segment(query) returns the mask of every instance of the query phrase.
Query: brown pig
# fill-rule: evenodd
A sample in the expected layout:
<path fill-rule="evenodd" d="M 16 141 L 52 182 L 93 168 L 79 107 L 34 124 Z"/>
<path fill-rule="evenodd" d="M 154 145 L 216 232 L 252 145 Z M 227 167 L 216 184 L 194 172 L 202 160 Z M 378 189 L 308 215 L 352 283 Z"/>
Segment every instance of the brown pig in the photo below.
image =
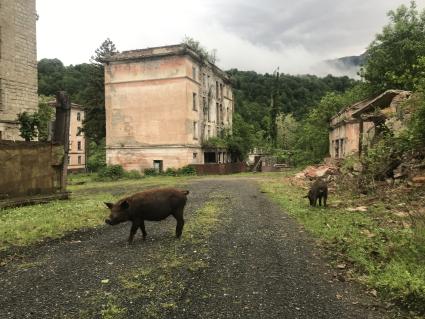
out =
<path fill-rule="evenodd" d="M 110 210 L 110 217 L 104 221 L 110 225 L 114 225 L 128 221 L 132 222 L 130 233 L 128 240 L 130 245 L 139 227 L 141 229 L 144 240 L 147 236 L 144 221 L 159 221 L 164 219 L 171 215 L 177 220 L 176 233 L 177 238 L 181 237 L 184 224 L 183 213 L 189 191 L 187 190 L 180 190 L 173 188 L 165 188 L 163 189 L 154 189 L 138 193 L 120 200 L 116 203 L 105 203 Z"/>

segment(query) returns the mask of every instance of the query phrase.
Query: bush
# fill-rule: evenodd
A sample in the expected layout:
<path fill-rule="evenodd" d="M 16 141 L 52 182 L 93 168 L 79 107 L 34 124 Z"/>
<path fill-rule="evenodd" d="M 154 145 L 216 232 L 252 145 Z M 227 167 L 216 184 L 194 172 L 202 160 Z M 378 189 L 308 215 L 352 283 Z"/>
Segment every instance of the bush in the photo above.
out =
<path fill-rule="evenodd" d="M 125 177 L 125 172 L 122 166 L 120 165 L 113 165 L 102 168 L 98 173 L 98 179 L 101 180 L 117 180 L 122 178 Z"/>
<path fill-rule="evenodd" d="M 139 179 L 143 177 L 139 171 L 137 170 L 130 170 L 132 171 L 127 171 L 124 173 L 124 177 L 128 179 Z"/>
<path fill-rule="evenodd" d="M 148 168 L 144 170 L 144 175 L 147 176 L 157 176 L 160 174 L 153 168 Z"/>
<path fill-rule="evenodd" d="M 181 175 L 190 176 L 196 175 L 196 171 L 192 166 L 188 165 L 177 170 L 177 175 Z"/>
<path fill-rule="evenodd" d="M 88 154 L 87 167 L 88 171 L 93 172 L 97 172 L 106 167 L 106 161 L 105 140 L 103 139 L 98 143 L 97 143 L 93 141 L 90 142 L 88 146 Z"/>
<path fill-rule="evenodd" d="M 179 172 L 174 168 L 167 168 L 165 172 L 163 174 L 167 176 L 177 176 L 177 172 Z"/>

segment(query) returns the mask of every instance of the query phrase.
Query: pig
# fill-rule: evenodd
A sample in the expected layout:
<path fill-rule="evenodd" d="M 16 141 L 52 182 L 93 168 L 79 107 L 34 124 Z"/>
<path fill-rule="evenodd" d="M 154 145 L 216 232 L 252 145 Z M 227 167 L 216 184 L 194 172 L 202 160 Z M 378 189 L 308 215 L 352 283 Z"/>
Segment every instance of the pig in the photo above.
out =
<path fill-rule="evenodd" d="M 322 206 L 322 197 L 323 199 L 324 207 L 328 206 L 327 205 L 328 188 L 326 183 L 322 180 L 318 179 L 312 184 L 310 189 L 308 193 L 309 194 L 304 197 L 309 199 L 310 205 L 315 207 L 317 203 L 317 198 L 319 201 L 319 206 Z"/>
<path fill-rule="evenodd" d="M 115 203 L 104 203 L 110 210 L 110 214 L 109 218 L 105 220 L 105 224 L 116 225 L 123 222 L 131 221 L 132 225 L 130 231 L 130 235 L 127 242 L 131 244 L 136 233 L 139 227 L 141 229 L 144 241 L 147 235 L 145 227 L 144 221 L 159 221 L 164 219 L 171 215 L 177 220 L 176 233 L 176 237 L 180 238 L 182 234 L 184 224 L 183 213 L 189 191 L 172 188 L 165 188 L 163 189 L 155 189 L 144 191 L 122 199 Z"/>

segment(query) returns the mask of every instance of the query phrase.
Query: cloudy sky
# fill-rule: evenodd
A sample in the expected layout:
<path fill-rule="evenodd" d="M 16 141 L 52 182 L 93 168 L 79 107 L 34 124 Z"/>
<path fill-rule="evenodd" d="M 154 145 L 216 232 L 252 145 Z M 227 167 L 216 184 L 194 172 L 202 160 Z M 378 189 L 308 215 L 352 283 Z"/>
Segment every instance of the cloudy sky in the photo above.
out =
<path fill-rule="evenodd" d="M 298 74 L 312 72 L 321 73 L 316 67 L 320 61 L 351 55 L 361 54 L 374 37 L 388 21 L 386 13 L 402 4 L 408 4 L 409 0 L 195 0 L 122 0 L 118 1 L 100 0 L 37 0 L 37 10 L 39 17 L 37 26 L 38 58 L 60 58 L 66 65 L 87 62 L 97 47 L 109 36 L 120 51 L 179 43 L 186 34 L 198 40 L 209 49 L 217 49 L 220 67 L 224 69 L 235 68 L 260 72 L 272 72 L 278 65 L 284 73 Z M 416 0 L 419 8 L 425 8 L 425 0 Z"/>

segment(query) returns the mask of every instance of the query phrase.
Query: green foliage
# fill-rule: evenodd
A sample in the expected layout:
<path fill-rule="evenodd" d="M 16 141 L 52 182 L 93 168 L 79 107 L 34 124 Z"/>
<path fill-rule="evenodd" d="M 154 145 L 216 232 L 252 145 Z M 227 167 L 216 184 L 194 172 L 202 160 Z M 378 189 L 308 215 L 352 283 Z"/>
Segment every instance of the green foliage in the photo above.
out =
<path fill-rule="evenodd" d="M 329 139 L 330 119 L 339 111 L 345 107 L 362 100 L 370 95 L 370 89 L 363 84 L 359 84 L 344 93 L 329 93 L 325 95 L 317 106 L 312 108 L 305 119 L 301 121 L 301 125 L 296 135 L 297 135 L 294 152 L 295 162 L 299 164 L 322 161 L 328 154 L 329 150 Z"/>
<path fill-rule="evenodd" d="M 90 172 L 96 172 L 105 167 L 106 167 L 106 158 L 105 143 L 105 139 L 102 139 L 97 143 L 93 141 L 90 141 L 88 147 L 88 154 L 87 167 Z"/>
<path fill-rule="evenodd" d="M 192 166 L 188 165 L 177 170 L 177 175 L 187 176 L 191 176 L 196 175 L 196 171 Z"/>
<path fill-rule="evenodd" d="M 153 168 L 146 168 L 148 169 L 144 169 L 144 175 L 147 176 L 157 176 L 159 175 L 159 171 L 158 173 L 157 170 Z"/>
<path fill-rule="evenodd" d="M 124 174 L 124 178 L 129 179 L 138 179 L 143 178 L 142 174 L 137 170 L 131 170 L 129 171 L 125 171 Z"/>
<path fill-rule="evenodd" d="M 211 64 L 215 64 L 217 61 L 217 51 L 214 49 L 210 51 L 209 51 L 204 47 L 200 44 L 200 42 L 191 37 L 187 36 L 185 36 L 182 42 L 192 49 L 194 52 L 198 54 L 201 59 L 201 60 L 210 62 Z"/>
<path fill-rule="evenodd" d="M 31 141 L 38 137 L 37 126 L 39 125 L 39 121 L 37 116 L 34 112 L 34 114 L 29 114 L 29 113 L 25 111 L 23 112 L 18 114 L 18 121 L 20 125 L 20 136 L 26 141 Z"/>
<path fill-rule="evenodd" d="M 55 109 L 47 103 L 55 99 L 52 97 L 44 96 L 40 95 L 39 98 L 38 110 L 36 114 L 38 121 L 38 137 L 39 141 L 46 141 L 49 139 L 50 129 L 50 125 L 54 118 L 55 114 Z"/>
<path fill-rule="evenodd" d="M 414 89 L 417 79 L 424 75 L 425 69 L 425 64 L 421 62 L 425 56 L 425 10 L 418 12 L 415 1 L 411 1 L 410 7 L 402 5 L 395 10 L 388 13 L 390 23 L 383 28 L 382 33 L 378 34 L 375 39 L 368 48 L 366 54 L 366 63 L 361 72 L 362 77 L 372 85 L 375 90 L 396 89 L 401 89 L 410 90 Z"/>
<path fill-rule="evenodd" d="M 413 149 L 421 150 L 425 153 L 425 91 L 421 90 L 420 92 L 417 92 L 415 97 L 412 98 L 415 100 L 411 101 L 415 104 L 415 108 L 408 126 L 407 134 L 407 138 L 410 144 Z"/>
<path fill-rule="evenodd" d="M 98 175 L 98 180 L 116 180 L 121 179 L 125 177 L 125 172 L 122 166 L 120 165 L 111 165 L 103 168 L 99 170 Z"/>

